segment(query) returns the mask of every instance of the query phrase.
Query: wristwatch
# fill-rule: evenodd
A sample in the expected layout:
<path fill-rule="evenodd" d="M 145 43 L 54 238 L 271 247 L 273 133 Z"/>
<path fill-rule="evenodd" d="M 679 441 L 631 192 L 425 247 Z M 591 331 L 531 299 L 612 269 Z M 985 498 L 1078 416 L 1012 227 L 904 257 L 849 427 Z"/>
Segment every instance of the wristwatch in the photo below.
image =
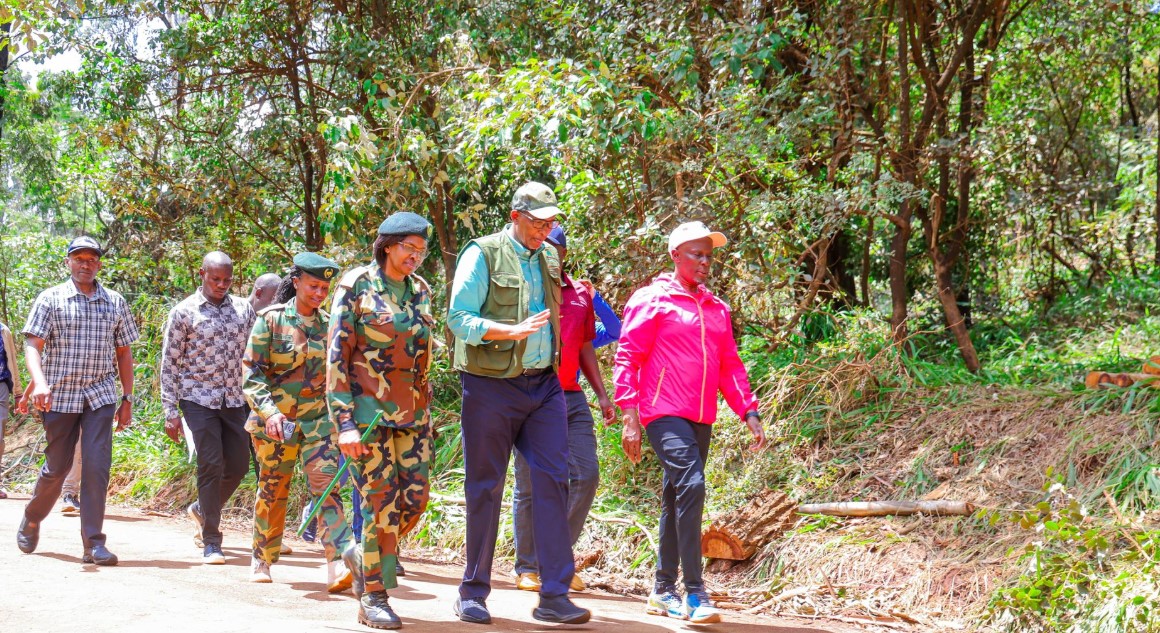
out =
<path fill-rule="evenodd" d="M 121 399 L 123 402 L 127 402 L 132 405 L 137 404 L 137 400 L 133 395 L 129 394 L 124 394 Z"/>

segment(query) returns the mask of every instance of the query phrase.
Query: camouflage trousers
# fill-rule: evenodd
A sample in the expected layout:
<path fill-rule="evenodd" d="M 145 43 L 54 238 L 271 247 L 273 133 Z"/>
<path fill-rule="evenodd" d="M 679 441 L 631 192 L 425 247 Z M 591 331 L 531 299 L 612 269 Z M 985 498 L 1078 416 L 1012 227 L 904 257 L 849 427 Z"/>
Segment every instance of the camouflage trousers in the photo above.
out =
<path fill-rule="evenodd" d="M 358 460 L 359 471 L 356 476 L 362 497 L 361 511 L 363 516 L 363 571 L 367 592 L 392 589 L 398 586 L 395 573 L 400 540 L 417 525 L 428 503 L 430 461 L 432 449 L 431 425 L 402 429 L 381 427 L 368 438 L 366 445 L 371 454 Z"/>
<path fill-rule="evenodd" d="M 285 527 L 286 506 L 295 464 L 300 458 L 309 491 L 316 497 L 322 493 L 338 471 L 340 456 L 335 436 L 326 436 L 320 439 L 306 440 L 299 431 L 297 442 L 282 443 L 271 441 L 257 435 L 253 437 L 258 471 L 258 477 L 253 538 L 253 556 L 272 564 L 278 561 Z M 351 529 L 343 511 L 340 487 L 336 486 L 322 502 L 322 508 L 318 514 L 320 533 L 327 561 L 337 561 L 352 539 Z"/>

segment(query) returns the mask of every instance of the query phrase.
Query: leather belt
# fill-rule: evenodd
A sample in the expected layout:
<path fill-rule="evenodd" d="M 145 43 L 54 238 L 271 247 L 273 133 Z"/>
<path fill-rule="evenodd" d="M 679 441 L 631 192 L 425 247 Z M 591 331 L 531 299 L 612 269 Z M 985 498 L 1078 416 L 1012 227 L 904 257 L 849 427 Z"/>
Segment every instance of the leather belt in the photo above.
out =
<path fill-rule="evenodd" d="M 543 367 L 545 368 L 525 369 L 522 371 L 521 375 L 526 377 L 543 375 L 554 370 L 552 367 Z"/>

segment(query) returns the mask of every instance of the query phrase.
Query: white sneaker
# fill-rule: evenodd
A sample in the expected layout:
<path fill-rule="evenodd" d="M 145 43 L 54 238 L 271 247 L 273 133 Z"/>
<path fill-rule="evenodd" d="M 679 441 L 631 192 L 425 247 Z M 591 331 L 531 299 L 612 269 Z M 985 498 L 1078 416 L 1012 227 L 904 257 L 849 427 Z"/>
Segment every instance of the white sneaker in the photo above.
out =
<path fill-rule="evenodd" d="M 327 587 L 329 593 L 339 593 L 351 588 L 353 581 L 353 574 L 342 561 L 329 561 L 326 566 L 327 572 Z"/>
<path fill-rule="evenodd" d="M 293 554 L 293 550 L 290 546 L 283 542 L 280 547 L 280 555 L 288 555 Z"/>
<path fill-rule="evenodd" d="M 257 557 L 252 557 L 250 582 L 263 584 L 272 582 L 269 563 Z"/>

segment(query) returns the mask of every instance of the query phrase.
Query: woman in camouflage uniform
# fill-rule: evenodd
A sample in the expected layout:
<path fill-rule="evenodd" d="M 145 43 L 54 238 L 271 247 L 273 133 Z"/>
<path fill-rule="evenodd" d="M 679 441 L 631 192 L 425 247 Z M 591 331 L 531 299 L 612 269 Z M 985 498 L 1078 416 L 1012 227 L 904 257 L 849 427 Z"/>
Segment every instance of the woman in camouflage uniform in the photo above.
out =
<path fill-rule="evenodd" d="M 321 307 L 339 270 L 334 262 L 313 253 L 296 254 L 293 267 L 275 297 L 278 303 L 259 312 L 243 360 L 244 392 L 252 410 L 246 428 L 253 436 L 259 475 L 255 514 L 251 582 L 271 583 L 270 568 L 279 558 L 285 522 L 286 504 L 295 462 L 301 460 L 310 493 L 320 496 L 339 469 L 338 434 L 326 411 L 326 340 L 329 317 Z M 344 514 L 338 488 L 321 501 L 320 523 L 328 570 L 327 591 L 340 592 L 350 587 L 354 577 L 337 563 L 353 538 Z"/>
<path fill-rule="evenodd" d="M 427 254 L 428 221 L 415 214 L 401 211 L 387 218 L 380 226 L 373 250 L 376 263 L 351 270 L 342 277 L 334 298 L 329 338 L 328 381 L 331 414 L 339 430 L 339 447 L 348 458 L 355 460 L 362 494 L 363 532 L 362 545 L 343 556 L 355 577 L 355 593 L 360 596 L 359 622 L 373 628 L 398 628 L 402 624 L 389 605 L 386 590 L 396 588 L 398 541 L 417 524 L 427 504 L 432 437 L 429 410 L 432 319 L 429 285 L 414 273 Z M 359 442 L 363 431 L 381 411 L 381 422 L 365 444 Z"/>

